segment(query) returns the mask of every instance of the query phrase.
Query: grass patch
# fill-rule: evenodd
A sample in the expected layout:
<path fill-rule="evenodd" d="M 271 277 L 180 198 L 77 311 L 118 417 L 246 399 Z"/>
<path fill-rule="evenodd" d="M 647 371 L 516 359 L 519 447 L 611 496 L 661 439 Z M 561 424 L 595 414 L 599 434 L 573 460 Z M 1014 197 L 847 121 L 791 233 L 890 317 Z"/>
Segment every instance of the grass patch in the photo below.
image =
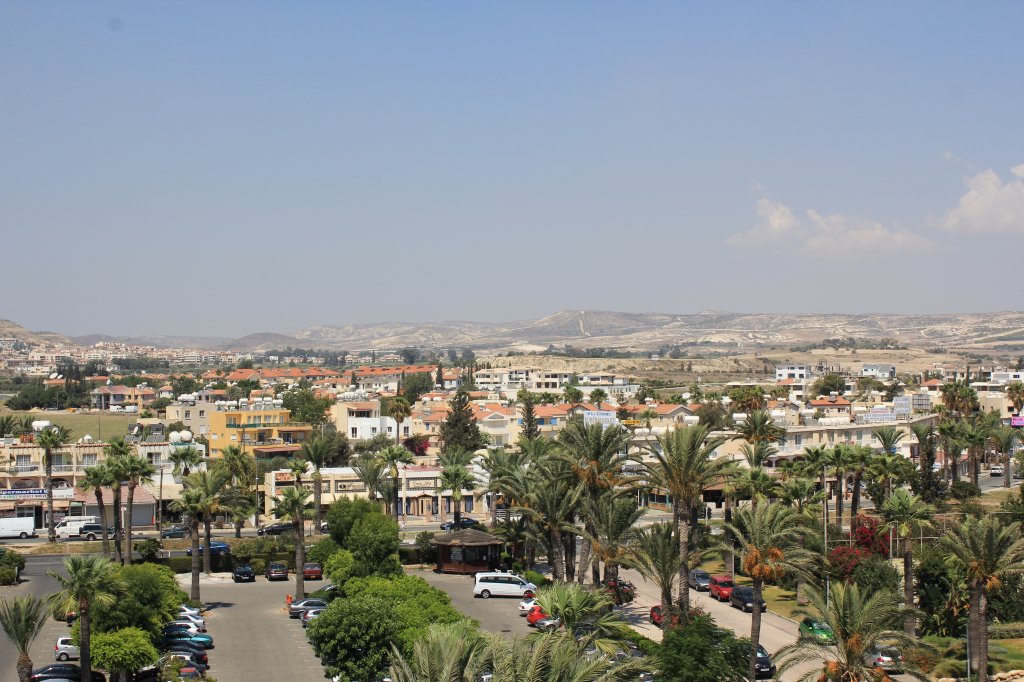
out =
<path fill-rule="evenodd" d="M 36 555 L 66 555 L 77 554 L 102 553 L 102 541 L 90 542 L 86 541 L 82 542 L 56 543 L 52 544 L 46 543 L 34 546 L 24 553 Z"/>
<path fill-rule="evenodd" d="M 87 434 L 91 435 L 98 441 L 102 438 L 103 440 L 126 435 L 129 425 L 137 421 L 138 415 L 132 414 L 101 412 L 77 412 L 73 413 L 62 411 L 16 411 L 4 409 L 0 412 L 18 417 L 28 416 L 35 420 L 47 420 L 56 425 L 65 427 L 71 430 L 75 440 Z"/>
<path fill-rule="evenodd" d="M 1024 638 L 990 640 L 990 647 L 998 647 L 1003 650 L 1004 666 L 996 671 L 1019 670 L 1024 669 Z"/>

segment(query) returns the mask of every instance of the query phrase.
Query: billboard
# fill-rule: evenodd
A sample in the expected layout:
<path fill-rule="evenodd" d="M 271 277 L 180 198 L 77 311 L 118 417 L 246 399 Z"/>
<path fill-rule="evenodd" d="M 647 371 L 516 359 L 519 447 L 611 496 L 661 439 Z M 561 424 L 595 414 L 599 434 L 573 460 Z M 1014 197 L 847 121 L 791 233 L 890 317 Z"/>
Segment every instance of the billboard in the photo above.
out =
<path fill-rule="evenodd" d="M 25 500 L 46 500 L 46 493 L 45 489 L 25 488 L 20 489 L 0 489 L 0 500 L 4 501 Z M 68 499 L 73 497 L 74 490 L 71 488 L 54 488 L 53 493 L 54 499 Z"/>
<path fill-rule="evenodd" d="M 1024 427 L 1024 416 L 1013 416 L 1011 419 L 1011 426 L 1018 427 Z"/>
<path fill-rule="evenodd" d="M 587 411 L 583 413 L 584 426 L 590 426 L 594 424 L 600 424 L 605 428 L 618 425 L 619 421 L 614 411 Z"/>

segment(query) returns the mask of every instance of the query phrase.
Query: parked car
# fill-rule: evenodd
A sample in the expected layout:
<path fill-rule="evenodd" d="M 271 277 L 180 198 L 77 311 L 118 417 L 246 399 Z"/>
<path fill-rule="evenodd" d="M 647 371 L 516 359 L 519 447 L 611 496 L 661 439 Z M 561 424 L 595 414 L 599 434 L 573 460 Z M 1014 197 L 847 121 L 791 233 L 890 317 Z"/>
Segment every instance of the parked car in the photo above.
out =
<path fill-rule="evenodd" d="M 69 663 L 56 663 L 37 669 L 32 672 L 31 680 L 34 682 L 38 680 L 70 680 L 81 681 L 81 670 L 78 665 Z M 90 677 L 91 682 L 106 682 L 105 676 L 101 673 L 93 670 Z"/>
<path fill-rule="evenodd" d="M 230 547 L 227 543 L 220 541 L 212 541 L 210 544 L 211 556 L 226 555 L 230 553 Z M 204 554 L 205 544 L 200 544 L 198 552 L 201 557 Z M 190 546 L 186 551 L 187 556 L 192 556 L 192 549 Z"/>
<path fill-rule="evenodd" d="M 826 623 L 815 620 L 809 617 L 804 617 L 798 625 L 798 637 L 810 639 L 823 644 L 830 644 L 834 643 L 834 634 L 830 626 Z"/>
<path fill-rule="evenodd" d="M 774 678 L 776 671 L 776 667 L 771 657 L 762 645 L 758 645 L 755 664 L 756 670 L 756 676 L 759 678 Z"/>
<path fill-rule="evenodd" d="M 55 644 L 55 651 L 54 653 L 56 661 L 66 661 L 79 658 L 79 647 L 73 643 L 75 641 L 70 637 L 58 637 Z"/>
<path fill-rule="evenodd" d="M 318 563 L 305 563 L 303 566 L 303 578 L 309 580 L 319 580 L 323 578 L 323 573 L 321 565 Z"/>
<path fill-rule="evenodd" d="M 320 524 L 320 532 L 323 533 L 328 533 L 329 531 L 329 527 L 328 522 L 325 521 Z"/>
<path fill-rule="evenodd" d="M 266 535 L 280 535 L 291 531 L 295 528 L 289 523 L 276 523 L 260 527 L 257 530 L 257 534 L 261 536 Z"/>
<path fill-rule="evenodd" d="M 709 582 L 711 577 L 708 572 L 701 569 L 694 569 L 689 572 L 688 581 L 689 586 L 697 591 L 707 591 L 709 588 Z"/>
<path fill-rule="evenodd" d="M 190 620 L 185 619 L 176 619 L 165 625 L 170 626 L 181 626 L 191 632 L 205 632 L 205 626 L 202 626 Z"/>
<path fill-rule="evenodd" d="M 80 532 L 78 537 L 84 540 L 91 541 L 95 541 L 102 538 L 103 530 L 102 524 L 96 523 L 88 523 L 80 525 Z M 109 538 L 114 538 L 114 528 L 111 526 L 107 526 L 107 533 Z"/>
<path fill-rule="evenodd" d="M 209 666 L 199 662 L 189 653 L 185 652 L 176 652 L 172 651 L 165 654 L 158 659 L 156 666 L 160 668 L 176 659 L 180 660 L 182 664 L 181 668 L 189 667 L 193 667 L 200 672 L 206 672 L 209 668 Z"/>
<path fill-rule="evenodd" d="M 671 624 L 676 625 L 680 623 L 679 611 L 674 607 L 670 607 L 669 612 L 665 613 L 660 605 L 655 605 L 650 608 L 649 615 L 650 622 L 658 627 L 663 628 L 666 620 L 669 620 Z"/>
<path fill-rule="evenodd" d="M 303 628 L 307 628 L 310 622 L 319 616 L 326 609 L 320 608 L 315 608 L 304 611 L 300 618 Z"/>
<path fill-rule="evenodd" d="M 873 647 L 865 651 L 863 657 L 864 663 L 880 669 L 888 673 L 898 673 L 902 672 L 904 663 L 904 658 L 896 648 L 874 645 Z"/>
<path fill-rule="evenodd" d="M 729 602 L 731 606 L 746 611 L 752 612 L 754 607 L 754 592 L 752 587 L 742 586 L 734 586 L 731 591 Z M 766 602 L 761 598 L 759 607 L 762 612 L 766 610 Z"/>
<path fill-rule="evenodd" d="M 179 613 L 175 618 L 176 621 L 187 621 L 195 624 L 203 631 L 205 631 L 206 625 L 205 618 L 185 613 Z"/>
<path fill-rule="evenodd" d="M 1005 472 L 1004 473 L 1004 468 L 1002 464 L 993 464 L 990 468 L 990 476 L 1003 476 Z"/>
<path fill-rule="evenodd" d="M 182 632 L 195 635 L 201 634 L 200 629 L 193 624 L 181 622 L 172 622 L 164 625 L 163 630 L 164 633 L 175 633 Z"/>
<path fill-rule="evenodd" d="M 466 517 L 462 517 L 459 526 L 462 529 L 473 528 L 481 526 L 480 522 L 474 519 Z M 450 521 L 446 521 L 440 524 L 440 529 L 446 531 L 455 529 L 455 524 L 454 519 Z"/>
<path fill-rule="evenodd" d="M 536 630 L 543 632 L 553 632 L 561 627 L 562 625 L 561 619 L 557 617 L 549 617 L 540 620 L 535 623 Z"/>
<path fill-rule="evenodd" d="M 182 629 L 163 631 L 161 638 L 158 642 L 161 646 L 168 647 L 177 642 L 182 641 L 194 643 L 199 645 L 206 649 L 210 649 L 214 648 L 212 635 L 197 633 L 193 634 Z"/>
<path fill-rule="evenodd" d="M 176 538 L 185 538 L 191 536 L 188 527 L 180 524 L 167 527 L 161 530 L 160 535 L 161 539 Z"/>
<path fill-rule="evenodd" d="M 728 601 L 734 586 L 732 578 L 725 576 L 712 576 L 709 581 L 709 596 L 721 602 Z"/>
<path fill-rule="evenodd" d="M 526 615 L 527 624 L 530 626 L 534 626 L 539 621 L 549 617 L 548 616 L 538 604 L 529 609 Z"/>
<path fill-rule="evenodd" d="M 168 652 L 180 652 L 190 654 L 198 662 L 209 667 L 209 659 L 206 650 L 202 645 L 195 643 L 183 641 L 179 641 L 158 647 L 161 651 Z"/>
<path fill-rule="evenodd" d="M 236 565 L 232 572 L 233 581 L 237 583 L 245 581 L 255 582 L 255 572 L 250 564 Z"/>
<path fill-rule="evenodd" d="M 289 607 L 289 614 L 290 618 L 298 618 L 306 611 L 315 608 L 325 608 L 328 606 L 327 602 L 321 599 L 305 598 L 291 603 Z"/>
<path fill-rule="evenodd" d="M 266 580 L 288 580 L 288 570 L 286 564 L 278 562 L 272 562 L 266 566 L 265 573 Z"/>
<path fill-rule="evenodd" d="M 528 597 L 521 601 L 519 605 L 519 615 L 525 617 L 531 608 L 538 605 L 536 598 L 532 597 Z"/>
<path fill-rule="evenodd" d="M 536 592 L 536 585 L 515 574 L 498 572 L 477 573 L 473 592 L 475 597 L 488 598 L 492 596 L 505 596 L 524 597 L 533 596 Z"/>
<path fill-rule="evenodd" d="M 189 606 L 184 604 L 179 606 L 179 612 L 186 613 L 190 615 L 197 616 L 201 615 L 203 609 Z"/>

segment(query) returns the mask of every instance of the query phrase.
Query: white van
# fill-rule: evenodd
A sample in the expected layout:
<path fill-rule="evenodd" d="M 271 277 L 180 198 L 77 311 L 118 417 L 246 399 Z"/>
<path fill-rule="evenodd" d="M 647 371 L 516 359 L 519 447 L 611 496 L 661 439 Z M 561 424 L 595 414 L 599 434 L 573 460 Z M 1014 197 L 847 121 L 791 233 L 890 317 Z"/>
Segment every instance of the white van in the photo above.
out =
<path fill-rule="evenodd" d="M 517 575 L 510 573 L 492 572 L 490 573 L 479 573 L 475 575 L 474 597 L 488 598 L 492 596 L 501 596 L 518 597 L 533 596 L 536 592 L 536 586 Z"/>
<path fill-rule="evenodd" d="M 81 527 L 86 524 L 93 523 L 99 523 L 98 517 L 94 516 L 70 516 L 63 519 L 55 525 L 55 532 L 57 537 L 65 539 L 72 537 L 78 537 L 81 533 Z"/>
<path fill-rule="evenodd" d="M 36 537 L 37 534 L 34 525 L 34 517 L 18 517 L 16 518 L 4 518 L 0 519 L 0 538 L 18 538 L 25 539 L 31 537 Z"/>

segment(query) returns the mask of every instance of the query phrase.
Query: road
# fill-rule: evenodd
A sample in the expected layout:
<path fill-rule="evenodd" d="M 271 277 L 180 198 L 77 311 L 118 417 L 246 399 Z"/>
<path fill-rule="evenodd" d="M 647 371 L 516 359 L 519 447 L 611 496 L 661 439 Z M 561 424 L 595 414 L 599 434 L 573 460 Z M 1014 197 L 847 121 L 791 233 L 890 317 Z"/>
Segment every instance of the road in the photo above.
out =
<path fill-rule="evenodd" d="M 61 571 L 63 566 L 63 557 L 50 556 L 26 557 L 26 566 L 22 573 L 22 582 L 16 586 L 0 588 L 0 596 L 7 599 L 29 595 L 44 598 L 58 589 L 58 584 L 55 579 L 47 575 L 47 571 Z M 49 619 L 29 650 L 35 668 L 54 662 L 53 648 L 56 638 L 66 633 L 68 629 L 65 623 Z M 0 636 L 0 682 L 18 682 L 14 663 L 17 658 L 17 650 L 5 636 Z"/>

